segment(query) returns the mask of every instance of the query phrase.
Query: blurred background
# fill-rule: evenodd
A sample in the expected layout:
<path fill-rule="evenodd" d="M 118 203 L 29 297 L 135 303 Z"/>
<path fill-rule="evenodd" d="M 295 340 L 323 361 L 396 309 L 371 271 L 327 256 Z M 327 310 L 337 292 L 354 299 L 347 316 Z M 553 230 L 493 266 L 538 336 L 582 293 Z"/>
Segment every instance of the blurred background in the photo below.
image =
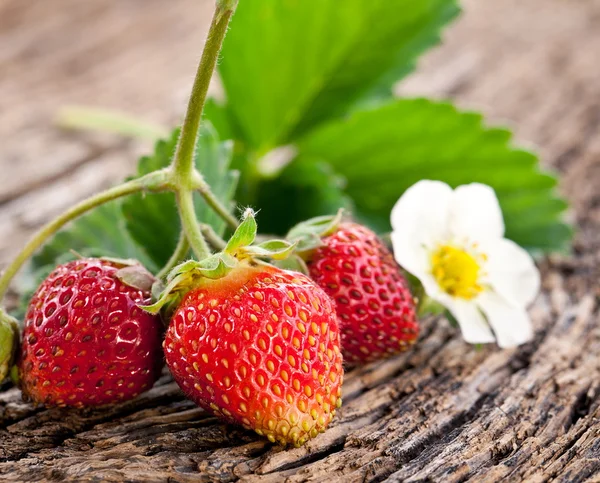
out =
<path fill-rule="evenodd" d="M 114 135 L 66 132 L 56 128 L 55 119 L 60 108 L 74 104 L 122 110 L 141 119 L 169 127 L 176 124 L 182 115 L 213 8 L 213 0 L 96 0 L 88 3 L 77 0 L 36 1 L 4 0 L 0 4 L 0 232 L 0 268 L 18 249 L 35 228 L 78 200 L 116 182 L 133 171 L 139 154 L 150 150 L 151 142 L 125 140 Z M 445 32 L 445 43 L 422 58 L 417 71 L 397 87 L 402 96 L 425 96 L 454 99 L 460 107 L 482 109 L 490 123 L 508 124 L 515 130 L 518 143 L 536 147 L 542 156 L 542 163 L 562 173 L 561 190 L 572 202 L 573 214 L 582 227 L 576 243 L 576 249 L 598 239 L 596 227 L 600 219 L 600 27 L 600 0 L 463 0 L 464 14 Z"/>

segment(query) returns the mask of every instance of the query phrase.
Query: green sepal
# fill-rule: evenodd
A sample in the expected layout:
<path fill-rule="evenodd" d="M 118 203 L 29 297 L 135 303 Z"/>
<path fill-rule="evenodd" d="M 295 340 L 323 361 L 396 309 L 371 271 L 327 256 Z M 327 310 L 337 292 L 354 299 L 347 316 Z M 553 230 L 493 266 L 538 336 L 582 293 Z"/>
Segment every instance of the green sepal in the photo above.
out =
<path fill-rule="evenodd" d="M 253 209 L 247 209 L 244 213 L 242 221 L 228 242 L 223 251 L 212 255 L 200 261 L 191 260 L 184 262 L 173 269 L 167 277 L 166 287 L 155 283 L 152 288 L 154 304 L 141 307 L 146 311 L 153 314 L 163 311 L 167 321 L 174 309 L 180 302 L 187 292 L 201 284 L 202 280 L 223 278 L 242 263 L 252 263 L 256 259 L 266 259 L 281 260 L 289 256 L 294 252 L 295 244 L 282 240 L 268 240 L 256 245 L 252 245 L 257 235 L 257 226 Z"/>
<path fill-rule="evenodd" d="M 7 376 L 15 360 L 15 358 L 19 345 L 19 325 L 17 320 L 9 315 L 2 309 L 0 307 L 0 382 L 2 382 Z"/>
<path fill-rule="evenodd" d="M 255 258 L 268 258 L 274 260 L 283 260 L 289 257 L 296 249 L 296 244 L 283 240 L 270 240 L 259 244 L 243 248 L 243 254 Z"/>
<path fill-rule="evenodd" d="M 248 246 L 252 244 L 256 238 L 257 232 L 257 226 L 255 218 L 255 212 L 249 208 L 244 212 L 242 221 L 228 242 L 223 252 L 234 254 L 238 248 Z"/>
<path fill-rule="evenodd" d="M 296 244 L 296 253 L 301 254 L 306 254 L 322 245 L 321 239 L 335 232 L 344 218 L 344 210 L 340 209 L 335 215 L 331 215 L 316 217 L 302 222 L 293 227 L 287 234 L 286 239 Z"/>
<path fill-rule="evenodd" d="M 233 257 L 226 253 L 218 253 L 200 261 L 191 260 L 183 263 L 174 268 L 167 277 L 167 285 L 159 296 L 154 304 L 147 306 L 141 306 L 142 309 L 152 314 L 158 314 L 163 308 L 168 318 L 171 312 L 170 307 L 177 306 L 185 294 L 199 284 L 202 279 L 216 279 L 223 278 L 234 269 L 238 265 L 238 261 Z"/>
<path fill-rule="evenodd" d="M 163 292 L 166 288 L 166 285 L 160 279 L 156 279 L 154 283 L 151 288 L 152 300 L 158 300 Z"/>
<path fill-rule="evenodd" d="M 255 245 L 253 245 L 257 237 L 257 224 L 255 218 L 255 213 L 250 207 L 244 212 L 242 221 L 228 242 L 223 252 L 239 260 L 250 258 L 266 258 L 274 260 L 281 260 L 286 258 L 294 252 L 295 248 L 295 243 L 291 243 L 285 240 L 267 240 Z"/>
<path fill-rule="evenodd" d="M 147 269 L 137 262 L 136 264 L 127 266 L 118 270 L 115 275 L 124 284 L 142 291 L 149 292 L 152 290 L 156 279 Z"/>

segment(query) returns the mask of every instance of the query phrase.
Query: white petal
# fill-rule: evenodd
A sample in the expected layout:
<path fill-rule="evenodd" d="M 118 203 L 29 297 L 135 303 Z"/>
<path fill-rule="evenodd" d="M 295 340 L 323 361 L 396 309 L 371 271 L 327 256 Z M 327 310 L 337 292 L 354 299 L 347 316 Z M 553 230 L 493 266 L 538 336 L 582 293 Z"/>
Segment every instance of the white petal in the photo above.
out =
<path fill-rule="evenodd" d="M 451 301 L 452 297 L 443 290 L 432 275 L 431 258 L 431 252 L 423 245 L 416 244 L 411 240 L 399 235 L 397 232 L 391 232 L 391 238 L 394 257 L 400 266 L 405 270 L 420 280 L 427 295 L 445 306 L 447 302 Z"/>
<path fill-rule="evenodd" d="M 498 295 L 493 293 L 488 292 L 478 296 L 478 303 L 485 314 L 494 331 L 499 346 L 503 348 L 513 347 L 527 342 L 533 338 L 533 330 L 531 321 L 526 311 L 523 307 L 517 307 L 510 305 Z"/>
<path fill-rule="evenodd" d="M 477 242 L 497 238 L 502 238 L 504 234 L 504 223 L 500 206 L 494 190 L 489 186 L 477 183 L 460 186 L 454 190 L 452 199 L 450 215 L 450 228 L 454 237 L 459 240 L 467 239 L 471 242 Z"/>
<path fill-rule="evenodd" d="M 451 188 L 443 182 L 423 180 L 410 187 L 398 200 L 391 213 L 391 225 L 397 237 L 402 237 L 415 243 L 423 244 L 430 247 L 447 238 L 447 225 L 452 193 Z"/>
<path fill-rule="evenodd" d="M 463 336 L 466 342 L 473 344 L 480 343 L 487 343 L 494 342 L 495 338 L 478 307 L 471 301 L 467 301 L 454 298 L 446 307 L 447 307 L 458 322 Z"/>
<path fill-rule="evenodd" d="M 434 300 L 438 302 L 445 307 L 448 308 L 452 305 L 453 301 L 453 297 L 444 291 L 439 285 L 435 279 L 429 272 L 418 277 L 427 295 Z"/>
<path fill-rule="evenodd" d="M 394 256 L 399 265 L 407 271 L 419 279 L 423 276 L 431 271 L 429 251 L 423 245 L 419 244 L 395 231 L 391 233 L 391 239 Z"/>
<path fill-rule="evenodd" d="M 522 248 L 512 241 L 505 239 L 499 239 L 482 244 L 481 248 L 487 256 L 488 260 L 485 265 L 488 281 L 494 290 L 511 305 L 524 307 L 533 301 L 540 289 L 540 274 L 531 256 Z"/>

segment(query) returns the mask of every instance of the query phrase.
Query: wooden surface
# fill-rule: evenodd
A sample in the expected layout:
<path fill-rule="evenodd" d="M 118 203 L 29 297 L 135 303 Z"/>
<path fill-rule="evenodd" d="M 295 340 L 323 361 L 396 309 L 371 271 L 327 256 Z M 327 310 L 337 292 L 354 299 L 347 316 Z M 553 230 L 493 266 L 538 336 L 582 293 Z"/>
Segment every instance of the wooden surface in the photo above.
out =
<path fill-rule="evenodd" d="M 427 321 L 418 348 L 398 358 L 348 373 L 344 389 L 344 406 L 331 429 L 301 449 L 281 450 L 240 429 L 224 426 L 187 401 L 166 374 L 152 390 L 136 400 L 104 411 L 37 410 L 21 402 L 19 390 L 5 386 L 0 394 L 0 481 L 240 481 L 254 482 L 309 481 L 349 482 L 360 481 L 600 481 L 600 329 L 599 324 L 600 230 L 600 0 L 466 0 L 466 13 L 447 33 L 446 45 L 425 57 L 418 72 L 399 87 L 400 94 L 456 98 L 458 105 L 483 109 L 492 121 L 513 125 L 520 142 L 536 144 L 546 165 L 562 173 L 561 191 L 572 201 L 571 218 L 580 226 L 572 255 L 542 261 L 543 291 L 531 309 L 536 331 L 535 341 L 515 350 L 473 349 L 444 321 Z M 53 117 L 60 106 L 76 103 L 119 108 L 152 121 L 173 124 L 182 112 L 210 14 L 210 1 L 194 0 L 66 0 L 40 1 L 0 0 L 0 164 L 0 263 L 5 264 L 37 226 L 79 199 L 121 179 L 134 168 L 136 154 L 148 148 L 148 144 L 125 142 L 110 136 L 65 134 L 52 126 Z"/>

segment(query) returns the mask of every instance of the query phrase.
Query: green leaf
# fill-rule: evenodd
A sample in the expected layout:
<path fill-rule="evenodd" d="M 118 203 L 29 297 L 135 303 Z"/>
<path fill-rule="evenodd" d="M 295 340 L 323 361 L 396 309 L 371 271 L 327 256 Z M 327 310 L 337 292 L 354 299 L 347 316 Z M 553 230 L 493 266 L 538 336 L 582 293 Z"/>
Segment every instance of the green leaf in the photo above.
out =
<path fill-rule="evenodd" d="M 219 69 L 230 108 L 246 141 L 261 153 L 289 140 L 324 120 L 344 114 L 354 106 L 376 98 L 390 98 L 393 84 L 411 70 L 418 55 L 439 40 L 439 30 L 459 12 L 455 0 L 270 0 L 244 0 L 239 6 L 224 44 L 222 59 Z"/>
<path fill-rule="evenodd" d="M 374 109 L 356 112 L 347 119 L 332 122 L 310 134 L 298 142 L 299 156 L 287 169 L 294 169 L 314 163 L 314 159 L 327 160 L 332 170 L 345 178 L 347 185 L 344 190 L 353 200 L 359 216 L 381 230 L 389 229 L 389 214 L 393 205 L 404 191 L 419 180 L 432 179 L 444 181 L 454 187 L 461 184 L 479 182 L 492 186 L 498 195 L 504 214 L 508 237 L 528 249 L 562 250 L 571 237 L 571 228 L 561 220 L 567 204 L 555 195 L 556 178 L 540 171 L 534 154 L 510 146 L 510 134 L 507 130 L 486 128 L 478 114 L 460 112 L 450 104 L 417 99 L 394 101 Z"/>
<path fill-rule="evenodd" d="M 156 266 L 164 265 L 174 251 L 178 240 L 181 227 L 173 192 L 148 195 L 140 194 L 129 197 L 123 203 L 123 213 L 127 221 L 127 229 L 135 241 L 145 250 Z M 200 135 L 195 152 L 195 165 L 218 198 L 226 205 L 231 203 L 237 180 L 237 173 L 228 170 L 231 159 L 231 143 L 221 143 L 213 127 L 205 122 L 200 129 Z M 174 153 L 179 133 L 177 129 L 168 140 L 158 142 L 152 156 L 142 158 L 138 166 L 138 176 L 163 168 L 168 166 Z M 225 229 L 225 224 L 206 204 L 200 195 L 196 193 L 195 198 L 196 211 L 199 221 L 211 225 L 218 235 L 222 235 Z"/>

